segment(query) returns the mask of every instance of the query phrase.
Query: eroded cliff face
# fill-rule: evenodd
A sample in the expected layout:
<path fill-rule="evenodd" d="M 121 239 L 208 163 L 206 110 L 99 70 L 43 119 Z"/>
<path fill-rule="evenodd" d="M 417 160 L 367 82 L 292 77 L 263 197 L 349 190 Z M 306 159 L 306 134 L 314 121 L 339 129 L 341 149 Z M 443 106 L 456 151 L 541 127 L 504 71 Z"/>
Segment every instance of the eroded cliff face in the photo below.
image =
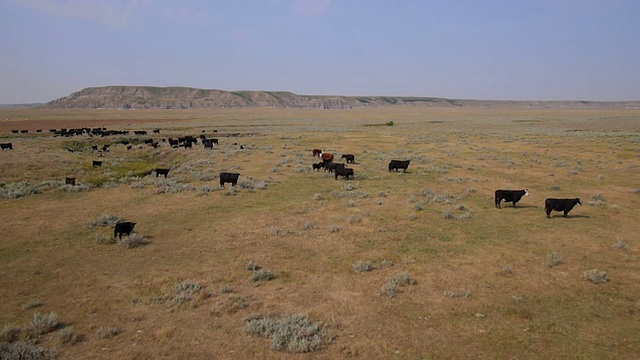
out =
<path fill-rule="evenodd" d="M 233 92 L 214 89 L 200 89 L 183 87 L 117 86 L 107 86 L 103 87 L 90 87 L 50 102 L 46 106 L 50 108 L 75 108 L 96 109 L 100 108 L 117 109 L 177 109 L 264 107 L 287 108 L 344 109 L 396 105 L 451 107 L 517 107 L 540 108 L 573 108 L 640 109 L 640 102 L 629 101 L 625 102 L 563 101 L 510 101 L 464 100 L 427 97 L 346 96 L 324 96 L 300 95 L 289 92 L 265 91 L 237 91 Z"/>
<path fill-rule="evenodd" d="M 68 96 L 49 102 L 47 106 L 53 108 L 99 108 L 122 109 L 172 109 L 261 107 L 338 109 L 402 104 L 409 103 L 439 104 L 445 106 L 456 106 L 451 100 L 432 98 L 371 97 L 329 96 L 317 96 L 299 95 L 289 92 L 253 91 L 242 91 L 232 92 L 220 90 L 210 90 L 180 87 L 115 86 L 85 88 Z"/>

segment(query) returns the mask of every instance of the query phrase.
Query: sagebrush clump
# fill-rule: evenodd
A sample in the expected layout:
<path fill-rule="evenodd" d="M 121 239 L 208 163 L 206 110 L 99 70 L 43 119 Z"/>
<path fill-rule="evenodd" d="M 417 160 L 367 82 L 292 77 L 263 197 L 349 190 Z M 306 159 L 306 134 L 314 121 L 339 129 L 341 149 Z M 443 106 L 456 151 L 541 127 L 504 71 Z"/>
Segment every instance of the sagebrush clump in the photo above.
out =
<path fill-rule="evenodd" d="M 306 316 L 298 314 L 292 315 L 284 315 L 281 319 L 277 319 L 258 316 L 245 320 L 245 332 L 259 335 L 266 337 L 271 338 L 271 348 L 275 350 L 296 353 L 303 353 L 312 352 L 320 348 L 330 338 L 327 331 L 323 327 L 321 323 L 311 323 Z"/>

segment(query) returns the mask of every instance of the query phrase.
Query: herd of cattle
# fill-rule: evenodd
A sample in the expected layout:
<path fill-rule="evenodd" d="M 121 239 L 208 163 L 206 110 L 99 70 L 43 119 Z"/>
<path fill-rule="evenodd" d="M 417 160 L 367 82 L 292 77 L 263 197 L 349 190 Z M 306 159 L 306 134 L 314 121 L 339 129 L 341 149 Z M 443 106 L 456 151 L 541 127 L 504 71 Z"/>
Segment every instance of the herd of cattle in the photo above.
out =
<path fill-rule="evenodd" d="M 347 180 L 354 177 L 354 169 L 347 166 L 351 164 L 356 164 L 354 154 L 343 154 L 340 159 L 344 159 L 344 162 L 334 162 L 334 154 L 317 149 L 312 149 L 312 157 L 318 157 L 320 161 L 312 164 L 312 171 L 323 170 L 334 174 L 336 181 L 340 176 Z M 54 129 L 48 130 L 56 136 L 66 137 L 83 135 L 96 136 L 127 135 L 130 131 L 110 130 L 102 128 Z M 191 136 L 164 139 L 160 140 L 167 143 L 173 148 L 190 148 L 200 142 L 205 149 L 213 149 L 214 145 L 218 145 L 219 141 L 215 138 L 208 138 L 202 133 L 198 138 Z M 550 219 L 552 211 L 563 212 L 564 218 L 577 205 L 581 205 L 580 198 L 546 198 L 545 203 L 545 214 Z M 529 196 L 527 188 L 522 190 L 496 190 L 494 198 L 496 208 L 501 208 L 501 202 L 512 202 L 514 209 L 523 196 Z M 224 183 L 230 183 L 235 187 L 241 174 L 237 173 L 221 172 L 219 176 L 220 187 L 224 188 Z M 391 160 L 388 165 L 388 172 L 402 170 L 406 173 L 411 160 Z M 133 229 L 134 223 L 127 222 L 116 225 L 115 235 L 129 234 Z M 155 168 L 156 177 L 162 175 L 166 178 L 171 170 L 167 168 Z M 152 139 L 143 139 L 144 144 L 155 148 L 159 146 L 159 142 Z M 100 150 L 97 145 L 92 145 L 92 149 L 101 153 L 109 150 L 109 145 L 104 145 Z M 0 143 L 1 150 L 13 150 L 13 143 Z M 64 180 L 66 185 L 76 185 L 76 178 L 68 177 Z M 92 168 L 101 167 L 103 162 L 98 160 L 92 160 Z M 147 135 L 147 131 L 133 131 L 135 135 L 143 136 Z M 12 130 L 13 133 L 29 133 L 25 130 Z M 153 134 L 159 134 L 161 129 L 152 129 Z M 122 142 L 129 150 L 133 147 L 128 143 Z M 244 145 L 240 145 L 240 149 L 244 149 Z"/>

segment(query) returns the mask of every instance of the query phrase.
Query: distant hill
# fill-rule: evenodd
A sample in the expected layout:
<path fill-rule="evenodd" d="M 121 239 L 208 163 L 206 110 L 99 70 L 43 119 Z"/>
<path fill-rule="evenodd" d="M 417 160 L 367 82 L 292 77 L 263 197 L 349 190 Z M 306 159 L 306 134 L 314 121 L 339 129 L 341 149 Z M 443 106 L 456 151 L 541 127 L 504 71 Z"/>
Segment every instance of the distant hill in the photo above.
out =
<path fill-rule="evenodd" d="M 494 101 L 450 99 L 429 97 L 358 96 L 324 96 L 300 95 L 284 91 L 228 91 L 213 89 L 202 89 L 183 87 L 117 86 L 106 86 L 104 87 L 90 87 L 52 101 L 45 105 L 50 108 L 121 109 L 184 109 L 207 108 L 234 108 L 257 107 L 289 108 L 343 109 L 397 105 L 452 107 L 527 107 L 544 108 L 548 107 L 561 108 L 629 108 L 640 109 L 640 102 L 604 102 L 582 101 Z"/>

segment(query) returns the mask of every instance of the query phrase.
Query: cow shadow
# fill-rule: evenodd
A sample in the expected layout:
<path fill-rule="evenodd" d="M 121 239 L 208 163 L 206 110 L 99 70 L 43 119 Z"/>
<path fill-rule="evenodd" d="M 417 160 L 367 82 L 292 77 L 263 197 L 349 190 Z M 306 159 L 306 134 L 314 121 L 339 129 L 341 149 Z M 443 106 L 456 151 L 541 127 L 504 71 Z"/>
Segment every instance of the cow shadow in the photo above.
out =
<path fill-rule="evenodd" d="M 550 219 L 558 218 L 571 219 L 588 219 L 591 217 L 587 215 L 569 215 L 565 218 L 562 214 L 557 214 L 559 215 L 551 215 Z"/>

